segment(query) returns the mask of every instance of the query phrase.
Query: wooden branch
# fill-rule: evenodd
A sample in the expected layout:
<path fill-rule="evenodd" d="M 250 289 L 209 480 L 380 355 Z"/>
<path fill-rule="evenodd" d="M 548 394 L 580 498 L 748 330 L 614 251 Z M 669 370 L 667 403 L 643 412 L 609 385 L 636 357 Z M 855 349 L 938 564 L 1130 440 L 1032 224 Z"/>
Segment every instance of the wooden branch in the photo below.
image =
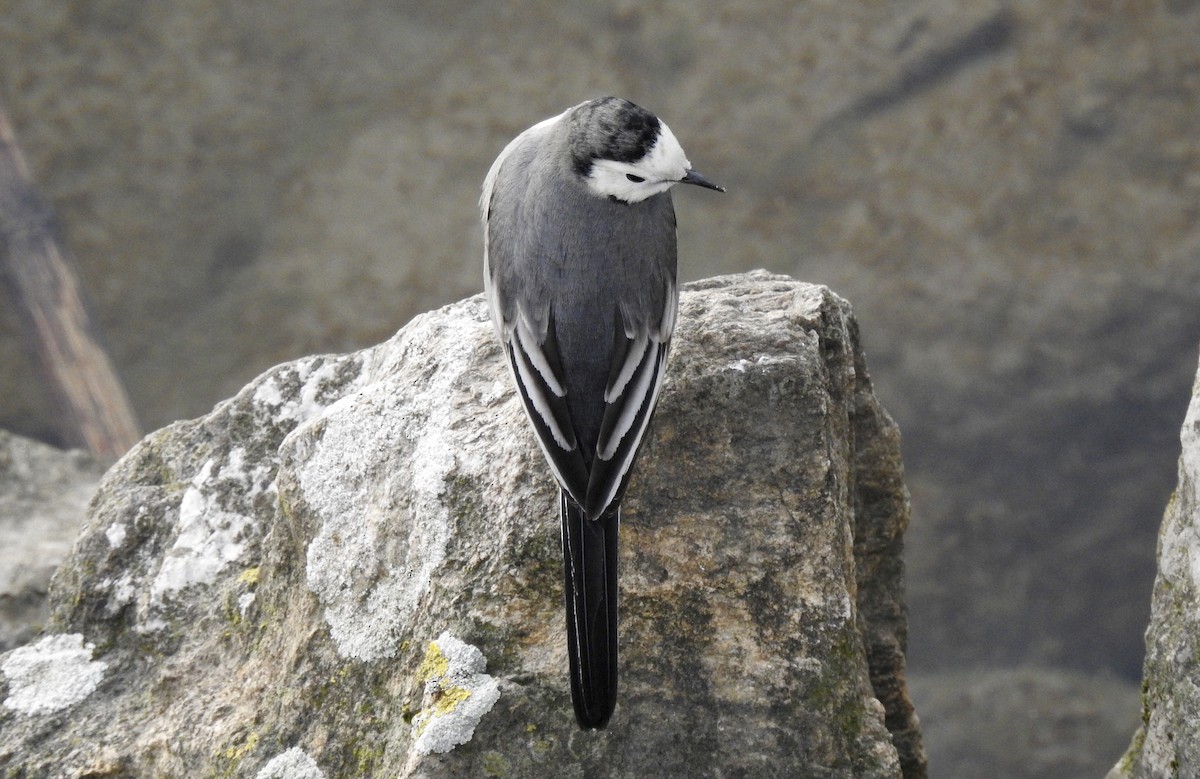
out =
<path fill-rule="evenodd" d="M 135 444 L 141 436 L 129 399 L 101 342 L 99 327 L 88 311 L 85 293 L 74 271 L 74 260 L 58 238 L 54 211 L 36 190 L 7 118 L 0 108 L 0 280 L 8 293 L 30 352 L 57 406 L 60 432 L 67 444 L 84 448 L 104 460 L 114 460 Z"/>

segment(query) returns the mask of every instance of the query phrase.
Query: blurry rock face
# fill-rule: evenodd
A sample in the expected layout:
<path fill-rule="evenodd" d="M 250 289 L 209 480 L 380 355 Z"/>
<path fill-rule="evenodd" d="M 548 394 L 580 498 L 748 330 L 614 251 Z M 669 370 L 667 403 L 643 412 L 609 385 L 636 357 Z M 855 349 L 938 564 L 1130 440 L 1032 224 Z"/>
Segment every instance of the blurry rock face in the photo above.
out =
<path fill-rule="evenodd" d="M 1150 627 L 1146 634 L 1146 654 L 1143 687 L 1142 722 L 1127 753 L 1109 775 L 1111 779 L 1148 779 L 1162 777 L 1190 777 L 1200 775 L 1200 562 L 1200 376 L 1198 372 L 1181 434 L 1182 448 L 1178 472 L 1178 486 L 1167 507 L 1159 535 L 1158 573 L 1154 586 Z"/>
<path fill-rule="evenodd" d="M 52 573 L 71 548 L 85 514 L 85 509 L 100 479 L 101 467 L 81 452 L 65 452 L 0 430 L 0 652 L 31 640 L 49 616 L 47 594 Z"/>
<path fill-rule="evenodd" d="M 903 0 L 887 3 L 706 2 L 532 2 L 443 6 L 385 3 L 269 2 L 139 3 L 128 0 L 8 0 L 0 21 L 0 93 L 46 193 L 58 207 L 141 417 L 151 428 L 201 414 L 271 364 L 316 352 L 346 351 L 381 341 L 416 314 L 480 289 L 477 189 L 492 159 L 516 132 L 583 99 L 608 92 L 632 98 L 665 117 L 696 165 L 730 188 L 726 198 L 679 197 L 682 272 L 692 278 L 762 267 L 829 285 L 856 304 L 881 395 L 902 426 L 916 514 L 910 546 L 915 661 L 927 668 L 1022 662 L 1139 672 L 1158 514 L 1172 483 L 1176 432 L 1200 335 L 1200 80 L 1200 4 L 1186 0 L 1124 4 L 1019 0 Z M 0 315 L 0 425 L 32 436 L 45 433 L 47 414 L 8 322 Z"/>
<path fill-rule="evenodd" d="M 1123 749 L 1138 714 L 1138 688 L 1135 682 L 1046 668 L 984 669 L 932 675 L 911 674 L 908 681 L 914 697 L 920 704 L 921 723 L 929 760 L 931 779 L 962 779 L 966 777 L 991 777 L 1043 779 L 1095 779 L 1104 775 Z"/>
<path fill-rule="evenodd" d="M 895 427 L 874 398 L 848 305 L 824 288 L 759 274 L 710 280 L 685 289 L 668 380 L 629 496 L 622 531 L 621 695 L 611 727 L 600 734 L 578 732 L 569 703 L 555 491 L 508 381 L 480 296 L 419 317 L 379 347 L 343 356 L 310 357 L 273 368 L 200 420 L 172 425 L 148 437 L 106 475 L 73 554 L 55 577 L 53 633 L 0 658 L 0 767 L 31 775 L 142 777 L 215 774 L 246 776 L 734 776 L 923 777 L 921 738 L 903 682 L 905 630 L 901 548 L 908 511 Z"/>

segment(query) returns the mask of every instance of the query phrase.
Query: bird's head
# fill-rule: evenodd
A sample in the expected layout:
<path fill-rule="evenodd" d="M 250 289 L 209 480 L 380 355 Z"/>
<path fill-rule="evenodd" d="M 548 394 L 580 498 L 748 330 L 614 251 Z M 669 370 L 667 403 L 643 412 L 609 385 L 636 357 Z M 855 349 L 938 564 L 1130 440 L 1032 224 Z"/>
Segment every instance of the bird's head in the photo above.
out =
<path fill-rule="evenodd" d="M 602 97 L 576 106 L 568 115 L 568 140 L 573 170 L 584 180 L 591 193 L 628 203 L 636 203 L 668 190 L 676 183 L 688 183 L 724 192 L 723 188 L 711 182 L 692 168 L 678 141 L 667 125 L 652 113 L 629 101 L 613 97 Z"/>

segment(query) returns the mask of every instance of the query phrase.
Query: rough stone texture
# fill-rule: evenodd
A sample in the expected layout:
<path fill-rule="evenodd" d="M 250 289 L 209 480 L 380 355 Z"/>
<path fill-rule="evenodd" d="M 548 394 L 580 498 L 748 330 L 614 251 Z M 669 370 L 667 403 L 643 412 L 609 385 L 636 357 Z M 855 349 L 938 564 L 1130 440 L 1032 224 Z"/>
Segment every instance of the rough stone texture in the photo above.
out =
<path fill-rule="evenodd" d="M 50 614 L 46 598 L 52 573 L 69 551 L 78 533 L 87 505 L 100 479 L 102 468 L 82 451 L 64 451 L 0 430 L 0 652 L 31 641 Z"/>
<path fill-rule="evenodd" d="M 0 768 L 15 776 L 295 776 L 924 777 L 920 733 L 905 691 L 901 537 L 909 516 L 895 427 L 874 399 L 848 304 L 825 289 L 766 274 L 708 280 L 685 288 L 669 378 L 628 499 L 622 534 L 622 695 L 608 731 L 581 734 L 572 721 L 567 684 L 556 502 L 551 480 L 512 393 L 479 296 L 420 317 L 379 347 L 347 355 L 306 358 L 269 370 L 206 417 L 153 432 L 105 476 L 74 552 L 55 578 L 53 632 L 65 636 L 20 658 L 21 670 L 39 664 L 55 677 L 54 712 L 31 715 L 0 706 Z M 106 670 L 98 687 L 78 703 L 63 704 L 91 683 L 99 662 Z"/>
<path fill-rule="evenodd" d="M 1181 434 L 1182 452 L 1179 460 L 1178 485 L 1166 509 L 1159 535 L 1158 570 L 1152 598 L 1150 626 L 1146 634 L 1146 654 L 1142 687 L 1142 722 L 1127 752 L 1109 774 L 1110 779 L 1129 777 L 1139 779 L 1183 779 L 1200 775 L 1200 375 L 1198 371 Z"/>
<path fill-rule="evenodd" d="M 0 94 L 44 190 L 58 209 L 141 418 L 152 428 L 202 413 L 272 364 L 313 352 L 346 351 L 381 341 L 416 313 L 475 293 L 481 285 L 475 201 L 488 164 L 517 131 L 582 99 L 609 91 L 635 99 L 665 116 L 697 165 L 730 188 L 725 198 L 679 196 L 682 273 L 691 278 L 762 267 L 827 284 L 852 301 L 865 331 L 877 388 L 905 432 L 905 458 L 916 511 L 909 545 L 912 662 L 927 670 L 1029 664 L 1138 675 L 1153 571 L 1154 532 L 1173 479 L 1175 436 L 1200 332 L 1200 4 L 1192 0 L 1141 3 L 1017 0 L 898 0 L 886 3 L 796 3 L 789 0 L 432 4 L 287 0 L 144 3 L 127 0 L 7 0 L 0 18 Z M 30 435 L 46 435 L 48 412 L 0 305 L 0 425 Z"/>
<path fill-rule="evenodd" d="M 1138 717 L 1138 684 L 1113 677 L 1097 679 L 1091 675 L 1058 669 L 1028 668 L 977 670 L 940 674 L 909 674 L 909 688 L 919 705 L 931 779 L 972 779 L 976 777 L 1035 777 L 1039 779 L 1096 779 L 1103 776 L 1119 755 Z M 1105 751 L 1095 745 L 1108 745 Z"/>

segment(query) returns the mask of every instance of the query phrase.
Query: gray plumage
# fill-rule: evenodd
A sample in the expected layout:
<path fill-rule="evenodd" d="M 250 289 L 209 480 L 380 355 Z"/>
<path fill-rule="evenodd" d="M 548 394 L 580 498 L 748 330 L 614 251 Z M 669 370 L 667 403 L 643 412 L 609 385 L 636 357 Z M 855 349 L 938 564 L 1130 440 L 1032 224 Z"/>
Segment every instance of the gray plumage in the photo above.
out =
<path fill-rule="evenodd" d="M 524 407 L 560 488 L 572 698 L 580 727 L 604 728 L 616 700 L 616 566 L 620 503 L 660 389 L 677 308 L 675 216 L 669 187 L 682 181 L 720 190 L 692 169 L 669 128 L 650 112 L 618 98 L 601 98 L 577 106 L 522 133 L 499 156 L 485 180 L 481 202 L 485 232 L 485 281 L 492 318 Z"/>

